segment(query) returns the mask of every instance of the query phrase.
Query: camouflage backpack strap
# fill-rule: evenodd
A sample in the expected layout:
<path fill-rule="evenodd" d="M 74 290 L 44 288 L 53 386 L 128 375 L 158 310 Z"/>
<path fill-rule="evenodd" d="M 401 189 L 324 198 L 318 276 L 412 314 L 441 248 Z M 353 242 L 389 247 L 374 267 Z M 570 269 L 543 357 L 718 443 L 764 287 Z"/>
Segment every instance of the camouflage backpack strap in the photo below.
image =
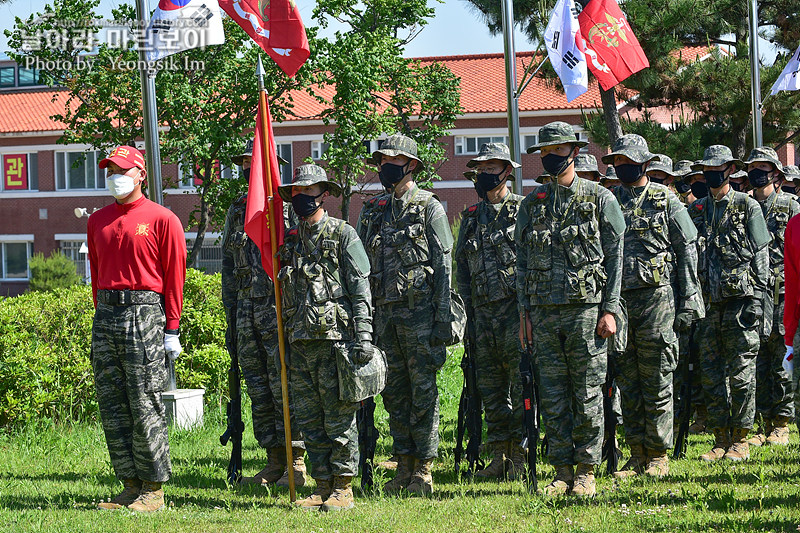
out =
<path fill-rule="evenodd" d="M 321 259 L 325 261 L 332 276 L 337 283 L 341 285 L 341 280 L 339 260 L 342 254 L 341 243 L 345 222 L 344 220 L 340 220 L 338 224 L 332 225 L 328 225 L 324 230 L 319 246 L 323 246 L 323 242 L 328 241 L 334 242 L 336 247 L 336 261 L 333 261 L 324 249 Z"/>

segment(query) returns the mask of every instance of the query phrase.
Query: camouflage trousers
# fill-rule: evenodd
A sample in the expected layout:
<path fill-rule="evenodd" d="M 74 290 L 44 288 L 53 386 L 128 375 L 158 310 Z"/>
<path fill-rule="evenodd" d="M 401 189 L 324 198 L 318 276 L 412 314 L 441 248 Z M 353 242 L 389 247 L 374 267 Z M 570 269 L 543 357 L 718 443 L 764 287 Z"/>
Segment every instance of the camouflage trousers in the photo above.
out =
<path fill-rule="evenodd" d="M 596 303 L 552 306 L 535 306 L 531 308 L 530 317 L 533 327 L 533 349 L 538 372 L 542 414 L 549 445 L 548 457 L 552 465 L 557 466 L 579 464 L 600 464 L 601 460 L 604 425 L 602 386 L 606 378 L 608 342 L 595 333 L 599 314 L 599 307 Z"/>
<path fill-rule="evenodd" d="M 666 286 L 633 290 L 624 292 L 628 315 L 628 340 L 625 353 L 615 361 L 619 372 L 617 382 L 621 391 L 623 420 L 627 444 L 642 446 L 651 450 L 662 452 L 671 448 L 673 439 L 673 373 L 677 363 L 678 339 L 673 329 L 675 309 L 672 287 Z"/>
<path fill-rule="evenodd" d="M 254 435 L 260 447 L 267 449 L 284 447 L 284 430 L 280 376 L 280 363 L 274 355 L 277 350 L 277 318 L 273 296 L 267 297 L 241 299 L 237 301 L 236 313 L 237 352 L 242 375 L 247 386 L 247 392 L 250 397 Z M 304 447 L 298 430 L 290 422 L 294 447 Z"/>
<path fill-rule="evenodd" d="M 701 379 L 706 403 L 709 414 L 709 427 L 714 428 L 732 427 L 750 429 L 753 425 L 755 410 L 755 362 L 760 343 L 757 325 L 749 323 L 742 315 L 747 299 L 735 299 L 717 303 L 712 303 L 706 313 L 706 317 L 699 322 L 696 329 L 700 352 Z"/>
<path fill-rule="evenodd" d="M 165 318 L 161 304 L 114 306 L 98 302 L 92 329 L 92 361 L 99 409 L 112 466 L 118 479 L 137 479 L 163 483 L 170 478 L 171 472 L 166 414 L 161 395 L 167 384 L 167 372 L 165 364 L 164 336 Z"/>
<path fill-rule="evenodd" d="M 783 368 L 782 363 L 785 353 L 783 318 L 784 298 L 781 294 L 779 303 L 776 307 L 773 319 L 773 327 L 770 337 L 761 344 L 756 361 L 756 413 L 765 419 L 771 420 L 779 416 L 794 419 L 794 398 L 792 378 Z"/>
<path fill-rule="evenodd" d="M 312 476 L 316 479 L 330 479 L 334 476 L 355 476 L 358 472 L 358 435 L 356 421 L 357 403 L 343 402 L 339 399 L 339 391 L 336 362 L 333 347 L 334 341 L 326 340 L 293 341 L 290 346 L 291 381 L 294 398 L 293 404 L 294 418 L 302 433 L 312 468 Z"/>
<path fill-rule="evenodd" d="M 389 415 L 390 432 L 393 438 L 393 454 L 398 455 L 411 455 L 419 459 L 436 458 L 439 442 L 439 398 L 437 384 L 437 372 L 445 362 L 447 352 L 445 346 L 431 346 L 430 337 L 434 322 L 434 311 L 432 305 L 426 304 L 410 309 L 406 305 L 388 304 L 375 308 L 374 323 L 378 346 L 385 351 L 388 365 L 386 386 L 382 394 L 384 405 Z"/>
<path fill-rule="evenodd" d="M 519 339 L 519 323 L 516 300 L 512 298 L 507 300 L 478 307 L 474 309 L 476 340 L 474 346 L 478 389 L 481 395 L 487 427 L 487 442 L 519 441 L 522 437 L 522 387 L 519 369 L 520 356 Z"/>

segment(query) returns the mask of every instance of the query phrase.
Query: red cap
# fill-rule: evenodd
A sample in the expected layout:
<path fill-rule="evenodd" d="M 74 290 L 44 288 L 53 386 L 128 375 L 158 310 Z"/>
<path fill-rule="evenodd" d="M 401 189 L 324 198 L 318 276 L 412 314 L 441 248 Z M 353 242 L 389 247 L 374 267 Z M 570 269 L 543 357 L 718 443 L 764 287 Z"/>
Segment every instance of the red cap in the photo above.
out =
<path fill-rule="evenodd" d="M 112 162 L 116 164 L 120 167 L 126 170 L 135 167 L 145 170 L 145 159 L 140 151 L 133 147 L 124 145 L 118 147 L 107 157 L 101 160 L 98 165 L 100 169 L 104 169 Z"/>

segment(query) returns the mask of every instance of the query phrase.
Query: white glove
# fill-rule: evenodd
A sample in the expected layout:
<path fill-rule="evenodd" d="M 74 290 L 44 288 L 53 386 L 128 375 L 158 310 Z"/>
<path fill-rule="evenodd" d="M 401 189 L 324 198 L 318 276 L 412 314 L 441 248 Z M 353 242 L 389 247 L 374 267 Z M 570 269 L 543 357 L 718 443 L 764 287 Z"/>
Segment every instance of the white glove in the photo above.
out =
<path fill-rule="evenodd" d="M 164 348 L 168 357 L 170 361 L 174 362 L 182 351 L 182 347 L 179 340 L 179 335 L 166 333 L 164 339 Z"/>
<path fill-rule="evenodd" d="M 783 369 L 789 374 L 790 380 L 793 373 L 793 346 L 786 345 L 786 354 L 782 362 Z"/>

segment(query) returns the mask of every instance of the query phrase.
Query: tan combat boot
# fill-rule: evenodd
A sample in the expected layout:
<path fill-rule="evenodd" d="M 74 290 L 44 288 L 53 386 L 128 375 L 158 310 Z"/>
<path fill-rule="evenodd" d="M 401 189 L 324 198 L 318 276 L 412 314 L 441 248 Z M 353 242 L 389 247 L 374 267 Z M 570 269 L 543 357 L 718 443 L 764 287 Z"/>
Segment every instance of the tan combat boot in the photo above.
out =
<path fill-rule="evenodd" d="M 478 478 L 485 479 L 504 479 L 506 455 L 508 451 L 508 442 L 504 441 L 491 443 L 493 457 L 489 465 L 475 473 Z"/>
<path fill-rule="evenodd" d="M 524 449 L 517 443 L 509 441 L 510 457 L 506 460 L 507 474 L 510 479 L 521 479 L 525 474 L 527 470 L 527 458 Z"/>
<path fill-rule="evenodd" d="M 285 448 L 271 448 L 268 452 L 268 458 L 267 465 L 259 472 L 252 477 L 242 477 L 242 484 L 258 484 L 265 485 L 277 482 L 282 476 L 286 469 L 286 459 Z"/>
<path fill-rule="evenodd" d="M 397 455 L 397 468 L 395 478 L 385 484 L 383 490 L 388 493 L 394 493 L 406 488 L 411 480 L 415 464 L 415 459 L 413 456 L 405 455 Z"/>
<path fill-rule="evenodd" d="M 331 479 L 315 479 L 316 483 L 316 487 L 313 493 L 306 498 L 294 502 L 294 505 L 304 510 L 319 510 L 321 507 L 330 496 L 332 491 L 332 485 L 333 483 Z"/>
<path fill-rule="evenodd" d="M 351 482 L 353 476 L 334 476 L 333 490 L 331 494 L 321 507 L 320 510 L 325 512 L 330 511 L 339 511 L 354 508 L 354 502 Z"/>
<path fill-rule="evenodd" d="M 398 460 L 396 455 L 394 455 L 387 460 L 377 463 L 376 467 L 377 466 L 385 470 L 396 470 L 398 465 Z"/>
<path fill-rule="evenodd" d="M 153 512 L 161 509 L 164 505 L 164 493 L 160 483 L 146 481 L 142 481 L 142 487 L 139 495 L 135 501 L 128 506 L 127 508 L 137 512 Z"/>
<path fill-rule="evenodd" d="M 414 472 L 410 482 L 407 487 L 407 490 L 412 493 L 419 495 L 427 495 L 432 493 L 433 489 L 432 468 L 433 458 L 417 460 Z"/>
<path fill-rule="evenodd" d="M 669 460 L 666 451 L 658 451 L 650 449 L 648 451 L 648 461 L 647 466 L 643 473 L 646 475 L 660 478 L 666 476 L 669 472 Z"/>
<path fill-rule="evenodd" d="M 734 461 L 742 461 L 749 460 L 750 456 L 749 449 L 749 445 L 747 441 L 747 435 L 749 430 L 745 428 L 734 428 L 733 431 L 732 444 L 724 456 L 726 459 Z"/>
<path fill-rule="evenodd" d="M 784 446 L 789 444 L 789 431 L 788 427 L 789 417 L 777 416 L 774 420 L 772 426 L 766 439 L 766 443 L 769 445 L 777 445 Z"/>
<path fill-rule="evenodd" d="M 695 412 L 695 419 L 693 423 L 689 426 L 689 434 L 695 435 L 705 433 L 707 429 L 708 412 L 706 407 L 703 403 L 697 406 Z"/>
<path fill-rule="evenodd" d="M 559 465 L 555 467 L 556 471 L 555 478 L 542 490 L 542 494 L 549 496 L 557 496 L 566 494 L 573 486 L 574 480 L 573 465 Z"/>
<path fill-rule="evenodd" d="M 766 444 L 767 439 L 767 435 L 771 434 L 772 426 L 772 421 L 768 419 L 764 419 L 757 432 L 751 437 L 747 441 L 750 446 L 760 447 Z"/>
<path fill-rule="evenodd" d="M 292 448 L 292 466 L 294 473 L 294 482 L 295 488 L 297 488 L 305 486 L 306 478 L 306 468 L 304 460 L 304 454 L 305 450 L 301 448 Z M 283 474 L 276 483 L 277 486 L 284 487 L 289 487 L 288 471 L 284 470 Z"/>
<path fill-rule="evenodd" d="M 578 464 L 576 470 L 575 478 L 571 494 L 580 497 L 593 497 L 596 493 L 596 488 L 594 474 L 594 465 L 588 464 Z"/>
<path fill-rule="evenodd" d="M 631 445 L 631 456 L 630 458 L 621 469 L 614 473 L 614 477 L 621 479 L 640 475 L 646 466 L 646 459 L 644 447 L 640 445 Z"/>
<path fill-rule="evenodd" d="M 719 460 L 724 456 L 731 444 L 730 439 L 729 428 L 725 427 L 721 428 L 714 428 L 713 431 L 715 438 L 714 444 L 711 450 L 700 457 L 703 461 L 711 462 Z"/>
<path fill-rule="evenodd" d="M 137 479 L 126 479 L 122 481 L 124 487 L 122 492 L 108 502 L 101 502 L 97 507 L 102 510 L 114 510 L 126 507 L 134 502 L 138 497 L 141 490 L 142 484 L 141 480 Z"/>

